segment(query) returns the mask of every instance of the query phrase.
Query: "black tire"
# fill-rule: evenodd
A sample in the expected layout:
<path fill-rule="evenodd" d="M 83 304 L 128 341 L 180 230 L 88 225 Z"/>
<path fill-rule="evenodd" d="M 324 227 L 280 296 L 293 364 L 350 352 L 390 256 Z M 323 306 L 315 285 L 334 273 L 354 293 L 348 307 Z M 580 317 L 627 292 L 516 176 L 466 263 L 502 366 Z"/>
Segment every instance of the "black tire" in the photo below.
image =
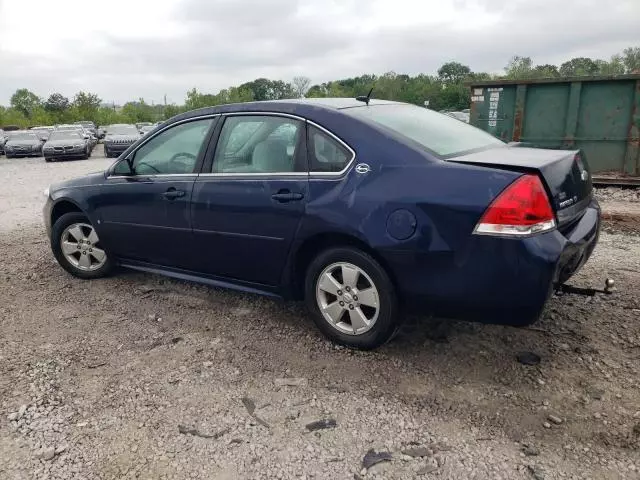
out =
<path fill-rule="evenodd" d="M 9 159 L 13 158 L 13 155 L 7 154 L 6 153 L 6 158 Z"/>
<path fill-rule="evenodd" d="M 61 245 L 63 232 L 71 225 L 78 223 L 82 223 L 91 225 L 89 219 L 82 213 L 76 212 L 72 212 L 63 215 L 53 224 L 50 238 L 51 248 L 56 259 L 61 266 L 68 272 L 74 276 L 83 279 L 94 279 L 107 276 L 113 269 L 114 263 L 108 252 L 105 263 L 99 268 L 91 271 L 81 270 L 69 262 L 62 251 Z M 99 242 L 95 245 L 102 247 Z"/>
<path fill-rule="evenodd" d="M 45 162 L 47 162 L 47 163 L 52 161 L 52 159 L 50 158 L 44 157 Z"/>
<path fill-rule="evenodd" d="M 364 350 L 374 349 L 382 345 L 391 339 L 397 331 L 401 323 L 398 313 L 398 303 L 394 285 L 383 267 L 370 255 L 358 249 L 350 247 L 340 247 L 328 249 L 322 252 L 308 266 L 305 279 L 305 302 L 317 326 L 323 334 L 336 343 L 352 348 Z M 325 269 L 334 264 L 342 262 L 352 264 L 368 275 L 378 292 L 378 317 L 370 329 L 360 334 L 349 334 L 339 330 L 327 321 L 321 311 L 316 298 L 316 289 L 319 278 Z"/>

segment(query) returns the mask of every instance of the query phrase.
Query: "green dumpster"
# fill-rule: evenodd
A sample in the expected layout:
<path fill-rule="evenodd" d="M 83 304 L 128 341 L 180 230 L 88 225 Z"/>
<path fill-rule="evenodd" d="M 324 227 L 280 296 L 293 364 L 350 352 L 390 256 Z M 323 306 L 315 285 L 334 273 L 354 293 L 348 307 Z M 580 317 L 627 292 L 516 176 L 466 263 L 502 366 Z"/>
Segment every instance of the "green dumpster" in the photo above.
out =
<path fill-rule="evenodd" d="M 470 84 L 471 94 L 471 114 L 470 123 L 506 141 L 522 142 L 534 147 L 551 148 L 582 149 L 593 172 L 598 174 L 601 178 L 624 179 L 631 176 L 640 176 L 640 74 L 606 77 L 590 77 L 520 81 L 487 81 Z M 638 179 L 628 178 L 635 183 Z"/>

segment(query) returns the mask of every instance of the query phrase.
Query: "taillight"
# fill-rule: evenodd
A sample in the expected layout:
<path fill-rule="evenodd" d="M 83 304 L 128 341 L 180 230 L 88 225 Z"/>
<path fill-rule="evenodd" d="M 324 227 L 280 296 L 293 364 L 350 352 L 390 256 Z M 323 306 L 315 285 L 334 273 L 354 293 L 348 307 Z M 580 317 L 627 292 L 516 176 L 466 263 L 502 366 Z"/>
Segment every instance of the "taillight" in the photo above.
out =
<path fill-rule="evenodd" d="M 552 230 L 556 226 L 554 214 L 546 192 L 539 177 L 535 175 L 523 175 L 505 189 L 489 206 L 474 230 L 475 234 L 506 236 L 525 236 Z"/>

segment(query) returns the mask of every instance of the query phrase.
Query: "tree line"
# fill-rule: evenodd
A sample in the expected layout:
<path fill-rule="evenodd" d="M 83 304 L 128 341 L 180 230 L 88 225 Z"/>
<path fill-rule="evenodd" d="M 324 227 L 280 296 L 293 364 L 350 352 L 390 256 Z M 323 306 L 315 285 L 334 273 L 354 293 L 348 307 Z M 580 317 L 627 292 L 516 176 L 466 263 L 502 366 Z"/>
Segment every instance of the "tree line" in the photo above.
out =
<path fill-rule="evenodd" d="M 22 127 L 68 123 L 81 120 L 89 120 L 99 125 L 118 123 L 152 122 L 164 120 L 182 112 L 202 107 L 239 102 L 308 97 L 353 97 L 364 94 L 374 87 L 374 98 L 402 101 L 418 105 L 429 102 L 429 108 L 437 110 L 458 110 L 469 108 L 470 92 L 467 84 L 475 81 L 507 79 L 512 80 L 529 80 L 545 78 L 561 78 L 640 73 L 640 47 L 630 47 L 606 60 L 581 57 L 571 59 L 559 65 L 535 65 L 530 57 L 514 56 L 504 68 L 504 74 L 498 75 L 482 72 L 474 72 L 467 66 L 457 62 L 447 62 L 439 68 L 436 75 L 420 74 L 414 76 L 389 72 L 382 75 L 369 74 L 312 85 L 311 80 L 302 76 L 294 78 L 291 82 L 259 78 L 241 85 L 224 89 L 215 94 L 201 92 L 194 88 L 187 92 L 184 104 L 155 105 L 147 103 L 143 98 L 126 103 L 120 107 L 104 104 L 97 94 L 80 91 L 71 99 L 55 92 L 45 99 L 27 89 L 18 89 L 12 96 L 8 107 L 0 106 L 0 125 L 17 125 Z"/>

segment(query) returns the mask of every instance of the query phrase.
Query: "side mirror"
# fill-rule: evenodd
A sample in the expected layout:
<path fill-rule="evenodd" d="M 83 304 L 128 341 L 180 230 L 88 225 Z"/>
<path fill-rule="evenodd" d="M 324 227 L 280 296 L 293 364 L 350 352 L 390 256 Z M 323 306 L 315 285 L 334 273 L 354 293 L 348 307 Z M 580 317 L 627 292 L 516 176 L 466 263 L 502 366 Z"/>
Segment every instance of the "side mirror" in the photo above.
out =
<path fill-rule="evenodd" d="M 83 134 L 83 138 L 87 140 L 90 139 L 90 136 L 85 134 L 84 136 Z"/>
<path fill-rule="evenodd" d="M 133 169 L 132 164 L 133 160 L 127 157 L 119 160 L 113 166 L 108 173 L 109 175 L 126 176 L 134 176 L 135 172 Z"/>

